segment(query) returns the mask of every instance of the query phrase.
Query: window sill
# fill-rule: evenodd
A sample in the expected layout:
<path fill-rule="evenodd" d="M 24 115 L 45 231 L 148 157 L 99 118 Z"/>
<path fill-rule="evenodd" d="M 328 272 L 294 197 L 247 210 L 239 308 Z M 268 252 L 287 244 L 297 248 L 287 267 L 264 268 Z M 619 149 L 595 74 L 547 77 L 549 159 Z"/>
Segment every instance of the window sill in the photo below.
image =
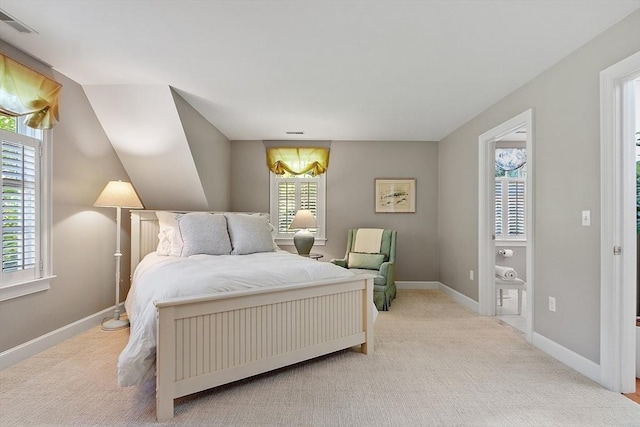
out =
<path fill-rule="evenodd" d="M 276 238 L 275 241 L 278 246 L 294 246 L 293 239 L 294 238 Z M 326 244 L 326 238 L 316 238 L 314 242 L 314 246 L 325 246 Z"/>
<path fill-rule="evenodd" d="M 0 287 L 0 302 L 47 290 L 50 289 L 50 281 L 57 276 L 49 276 L 41 278 Z"/>

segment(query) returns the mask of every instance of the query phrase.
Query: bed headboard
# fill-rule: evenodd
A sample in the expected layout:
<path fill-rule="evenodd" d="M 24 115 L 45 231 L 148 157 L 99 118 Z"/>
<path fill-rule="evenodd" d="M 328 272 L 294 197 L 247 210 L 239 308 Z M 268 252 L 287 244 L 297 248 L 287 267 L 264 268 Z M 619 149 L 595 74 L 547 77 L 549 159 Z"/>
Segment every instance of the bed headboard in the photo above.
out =
<path fill-rule="evenodd" d="M 156 250 L 158 243 L 159 223 L 155 211 L 145 210 L 130 210 L 131 220 L 131 272 L 132 274 L 140 260 L 147 254 Z"/>
<path fill-rule="evenodd" d="M 130 210 L 131 220 L 131 275 L 135 270 L 135 268 L 145 255 L 156 250 L 158 245 L 159 223 L 158 219 L 156 215 L 157 210 Z M 193 211 L 167 211 L 179 214 L 185 214 Z M 237 213 L 269 215 L 265 213 L 244 212 L 232 212 Z M 227 213 L 225 212 L 213 211 L 210 213 Z"/>

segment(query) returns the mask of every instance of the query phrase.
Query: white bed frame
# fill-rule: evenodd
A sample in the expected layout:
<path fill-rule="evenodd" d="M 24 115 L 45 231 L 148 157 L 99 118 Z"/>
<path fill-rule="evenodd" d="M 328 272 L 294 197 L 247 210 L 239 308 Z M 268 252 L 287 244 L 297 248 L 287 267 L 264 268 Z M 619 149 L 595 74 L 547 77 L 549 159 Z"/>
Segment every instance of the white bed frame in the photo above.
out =
<path fill-rule="evenodd" d="M 178 299 L 157 302 L 156 407 L 157 420 L 166 420 L 174 417 L 174 399 L 211 388 L 357 345 L 361 345 L 361 352 L 366 354 L 373 351 L 374 339 L 373 276 L 365 275 L 318 282 L 297 284 L 284 287 L 236 291 L 194 298 Z M 131 211 L 131 272 L 146 254 L 156 250 L 159 227 L 155 211 Z"/>

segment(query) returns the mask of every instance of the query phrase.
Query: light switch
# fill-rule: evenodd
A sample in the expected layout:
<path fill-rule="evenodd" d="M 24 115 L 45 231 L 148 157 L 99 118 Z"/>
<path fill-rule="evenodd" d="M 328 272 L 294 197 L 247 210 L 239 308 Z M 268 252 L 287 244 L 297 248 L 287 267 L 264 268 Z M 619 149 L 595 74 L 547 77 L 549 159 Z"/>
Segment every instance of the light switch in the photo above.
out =
<path fill-rule="evenodd" d="M 590 210 L 583 210 L 582 213 L 582 226 L 590 226 L 591 224 L 591 214 Z"/>

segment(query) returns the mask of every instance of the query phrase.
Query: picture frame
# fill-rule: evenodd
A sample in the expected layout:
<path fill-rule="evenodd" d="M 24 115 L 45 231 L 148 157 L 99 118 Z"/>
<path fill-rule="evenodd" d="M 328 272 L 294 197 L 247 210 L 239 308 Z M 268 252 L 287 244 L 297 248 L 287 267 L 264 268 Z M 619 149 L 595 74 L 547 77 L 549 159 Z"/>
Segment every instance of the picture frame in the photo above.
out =
<path fill-rule="evenodd" d="M 375 213 L 416 213 L 416 178 L 404 178 L 400 179 L 394 178 L 377 178 L 374 180 L 375 192 L 374 200 L 375 206 Z"/>

